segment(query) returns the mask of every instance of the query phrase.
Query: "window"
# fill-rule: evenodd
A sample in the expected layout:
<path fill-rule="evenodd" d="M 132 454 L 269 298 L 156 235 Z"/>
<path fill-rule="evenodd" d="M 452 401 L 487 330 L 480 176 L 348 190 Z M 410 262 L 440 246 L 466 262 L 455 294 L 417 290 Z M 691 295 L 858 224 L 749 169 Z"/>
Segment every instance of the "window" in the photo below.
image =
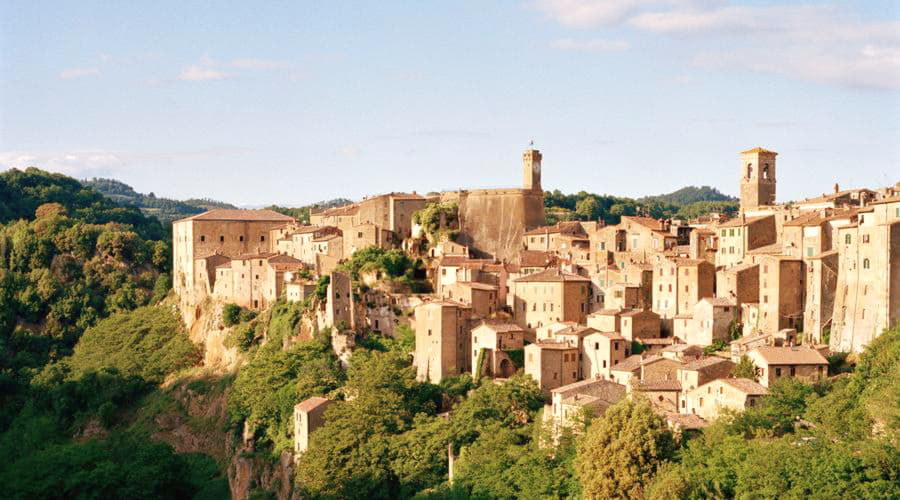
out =
<path fill-rule="evenodd" d="M 729 232 L 729 236 L 733 236 L 732 237 L 735 235 L 734 229 L 730 229 Z"/>
<path fill-rule="evenodd" d="M 769 179 L 769 165 L 767 164 L 766 163 L 762 171 L 764 181 Z"/>
<path fill-rule="evenodd" d="M 862 237 L 862 243 L 869 243 L 870 236 L 868 234 L 864 234 Z"/>
<path fill-rule="evenodd" d="M 792 377 L 796 375 L 796 368 L 793 366 L 791 366 L 790 369 L 790 376 L 792 376 Z"/>
<path fill-rule="evenodd" d="M 205 235 L 200 235 L 200 240 L 201 242 L 205 242 Z"/>
<path fill-rule="evenodd" d="M 225 240 L 225 239 L 224 235 L 220 235 L 219 240 L 220 242 L 224 242 Z"/>
<path fill-rule="evenodd" d="M 813 247 L 807 247 L 807 252 L 806 250 L 807 257 L 812 257 L 813 255 L 813 251 L 814 251 Z"/>
<path fill-rule="evenodd" d="M 845 237 L 845 244 L 849 245 L 850 243 L 851 245 L 851 236 L 850 234 L 846 234 Z"/>
<path fill-rule="evenodd" d="M 863 269 L 869 269 L 870 267 L 870 260 L 867 258 L 863 260 Z"/>
<path fill-rule="evenodd" d="M 244 236 L 242 235 L 239 236 L 239 241 L 242 242 L 244 241 Z"/>
<path fill-rule="evenodd" d="M 775 368 L 775 375 L 776 377 L 780 377 L 781 375 L 781 368 Z"/>
<path fill-rule="evenodd" d="M 260 238 L 260 240 L 261 242 L 265 242 L 265 235 L 261 235 Z"/>
<path fill-rule="evenodd" d="M 747 179 L 749 179 L 752 177 L 753 171 L 752 163 L 748 163 L 747 168 Z"/>
<path fill-rule="evenodd" d="M 605 360 L 602 361 L 602 366 L 604 369 L 607 368 L 607 361 Z"/>

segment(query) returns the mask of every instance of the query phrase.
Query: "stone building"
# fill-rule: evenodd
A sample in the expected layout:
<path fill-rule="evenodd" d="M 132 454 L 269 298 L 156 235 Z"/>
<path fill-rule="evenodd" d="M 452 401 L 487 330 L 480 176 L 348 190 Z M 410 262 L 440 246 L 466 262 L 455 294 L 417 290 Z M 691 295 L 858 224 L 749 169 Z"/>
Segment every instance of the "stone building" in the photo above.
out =
<path fill-rule="evenodd" d="M 620 329 L 618 330 L 625 339 L 630 342 L 636 340 L 655 339 L 660 337 L 661 333 L 661 320 L 659 315 L 651 311 L 638 309 L 624 310 L 620 316 Z"/>
<path fill-rule="evenodd" d="M 442 288 L 442 294 L 444 298 L 459 302 L 467 306 L 471 307 L 473 316 L 477 317 L 486 318 L 493 316 L 500 309 L 499 294 L 499 286 L 469 281 L 457 281 L 452 284 Z"/>
<path fill-rule="evenodd" d="M 703 346 L 708 346 L 718 341 L 727 342 L 731 340 L 731 327 L 737 322 L 739 310 L 731 299 L 705 297 L 695 304 L 690 319 L 685 322 L 686 329 L 676 328 L 675 336 L 687 344 Z M 679 319 L 676 323 L 676 327 L 680 326 Z"/>
<path fill-rule="evenodd" d="M 588 312 L 590 284 L 590 279 L 556 269 L 550 269 L 513 280 L 513 313 L 516 323 L 530 330 L 555 322 L 568 321 L 583 323 Z"/>
<path fill-rule="evenodd" d="M 759 265 L 759 297 L 758 304 L 759 312 L 756 322 L 745 321 L 744 328 L 750 327 L 752 331 L 776 332 L 785 328 L 793 328 L 802 331 L 805 285 L 805 276 L 802 259 L 781 254 L 779 249 L 773 249 L 774 253 L 768 253 L 761 249 L 751 252 L 750 261 Z"/>
<path fill-rule="evenodd" d="M 417 372 L 417 380 L 426 381 L 437 384 L 447 377 L 457 376 L 470 371 L 472 367 L 470 325 L 471 310 L 461 304 L 449 301 L 433 301 L 421 304 L 415 308 L 415 323 L 416 343 L 415 361 Z"/>
<path fill-rule="evenodd" d="M 741 175 L 740 188 L 740 207 L 742 211 L 755 210 L 762 206 L 770 206 L 775 205 L 776 195 L 776 179 L 775 170 L 777 153 L 759 147 L 740 152 Z"/>
<path fill-rule="evenodd" d="M 583 338 L 581 344 L 581 372 L 583 377 L 587 379 L 599 379 L 612 380 L 611 371 L 613 367 L 625 360 L 630 354 L 630 344 L 623 336 L 613 332 L 597 332 L 591 328 L 592 333 Z"/>
<path fill-rule="evenodd" d="M 354 330 L 357 325 L 357 320 L 356 301 L 353 292 L 353 286 L 351 277 L 348 273 L 340 272 L 332 272 L 330 277 L 326 295 L 325 314 L 325 326 L 337 328 L 339 330 L 349 329 Z"/>
<path fill-rule="evenodd" d="M 543 192 L 541 186 L 541 169 L 542 155 L 538 150 L 528 149 L 522 154 L 523 187 L 519 189 L 514 188 L 502 189 L 479 189 L 441 192 L 441 201 L 456 201 L 458 205 L 459 224 L 460 230 L 457 242 L 467 246 L 476 255 L 487 256 L 511 262 L 515 261 L 522 244 L 524 233 L 545 223 Z"/>
<path fill-rule="evenodd" d="M 822 379 L 828 375 L 828 361 L 818 351 L 808 347 L 800 346 L 787 346 L 783 347 L 763 346 L 748 352 L 747 355 L 757 368 L 760 384 L 766 387 L 770 386 L 782 377 L 795 377 L 807 381 L 814 381 Z"/>
<path fill-rule="evenodd" d="M 559 341 L 544 340 L 524 346 L 525 358 L 525 373 L 533 378 L 545 395 L 549 395 L 552 389 L 573 383 L 579 380 L 578 374 L 580 365 L 579 356 L 579 348 L 568 343 Z"/>
<path fill-rule="evenodd" d="M 577 433 L 584 431 L 582 416 L 599 417 L 611 406 L 626 397 L 626 386 L 605 380 L 597 379 L 589 379 L 558 387 L 550 391 L 551 395 L 551 411 L 554 436 L 558 436 L 563 429 L 569 429 Z"/>
<path fill-rule="evenodd" d="M 727 268 L 744 263 L 747 253 L 759 248 L 777 244 L 778 232 L 776 225 L 776 217 L 772 215 L 764 215 L 748 217 L 743 214 L 718 226 L 719 235 L 718 248 L 716 255 L 716 268 Z"/>
<path fill-rule="evenodd" d="M 507 351 L 524 349 L 524 330 L 516 324 L 498 320 L 483 321 L 471 331 L 472 361 L 472 376 L 476 376 L 479 372 L 478 360 L 481 360 L 480 372 L 481 376 L 507 378 L 513 375 L 516 370 L 515 364 Z"/>
<path fill-rule="evenodd" d="M 669 333 L 673 331 L 673 319 L 677 316 L 688 315 L 692 314 L 694 305 L 701 299 L 705 297 L 713 297 L 715 293 L 715 267 L 705 260 L 694 259 L 666 258 L 660 256 L 654 273 L 653 290 L 653 311 L 663 319 L 662 328 L 664 332 Z"/>
<path fill-rule="evenodd" d="M 701 386 L 713 380 L 723 378 L 729 377 L 736 363 L 726 359 L 714 356 L 710 356 L 691 361 L 680 367 L 677 372 L 677 379 L 682 385 L 683 391 L 689 391 Z"/>
<path fill-rule="evenodd" d="M 310 437 L 313 432 L 325 423 L 325 411 L 334 401 L 319 397 L 312 397 L 304 401 L 295 405 L 293 415 L 294 453 L 295 461 L 300 455 L 308 450 Z"/>
<path fill-rule="evenodd" d="M 181 309 L 189 325 L 195 318 L 195 314 L 187 314 L 213 290 L 209 286 L 209 274 L 213 269 L 207 269 L 202 272 L 198 271 L 197 261 L 217 254 L 229 258 L 243 255 L 268 253 L 273 251 L 274 243 L 269 236 L 271 230 L 295 223 L 294 219 L 270 210 L 253 210 L 215 209 L 173 222 L 173 287 L 181 300 Z"/>
<path fill-rule="evenodd" d="M 831 332 L 830 344 L 833 350 L 859 352 L 885 329 L 890 327 L 900 320 L 900 197 L 894 197 L 871 203 L 867 209 L 859 210 L 857 223 L 838 228 L 836 247 L 838 251 L 838 274 Z"/>
<path fill-rule="evenodd" d="M 758 383 L 750 379 L 736 378 L 718 378 L 691 390 L 685 391 L 682 401 L 683 405 L 680 409 L 682 413 L 694 414 L 706 420 L 716 420 L 725 408 L 735 411 L 740 411 L 757 406 L 767 393 L 767 389 Z"/>

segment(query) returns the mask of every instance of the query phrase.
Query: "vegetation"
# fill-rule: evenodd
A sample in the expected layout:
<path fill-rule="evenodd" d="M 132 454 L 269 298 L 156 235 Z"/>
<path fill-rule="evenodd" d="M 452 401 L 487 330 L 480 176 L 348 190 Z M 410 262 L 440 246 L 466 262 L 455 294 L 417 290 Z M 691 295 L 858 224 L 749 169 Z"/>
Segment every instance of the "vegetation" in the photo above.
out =
<path fill-rule="evenodd" d="M 200 363 L 201 351 L 190 342 L 179 319 L 170 306 L 145 306 L 128 313 L 120 313 L 103 320 L 86 331 L 76 346 L 73 355 L 63 362 L 76 378 L 89 373 L 111 368 L 126 377 L 135 376 L 152 383 L 161 383 L 167 375 Z"/>
<path fill-rule="evenodd" d="M 757 368 L 749 357 L 743 354 L 733 369 L 731 375 L 736 378 L 744 378 L 758 381 Z"/>
<path fill-rule="evenodd" d="M 676 460 L 657 475 L 649 491 L 649 498 L 753 497 L 886 498 L 895 496 L 899 479 L 897 439 L 900 422 L 898 418 L 898 376 L 900 368 L 900 327 L 896 327 L 880 335 L 866 350 L 853 373 L 834 381 L 811 385 L 792 379 L 784 379 L 770 389 L 770 394 L 760 406 L 720 420 L 680 451 Z"/>
<path fill-rule="evenodd" d="M 454 239 L 458 231 L 458 203 L 455 201 L 448 202 L 433 202 L 429 203 L 423 208 L 417 211 L 413 215 L 413 222 L 422 226 L 423 231 L 430 242 L 437 243 L 445 238 Z"/>
<path fill-rule="evenodd" d="M 641 398 L 626 398 L 611 407 L 590 425 L 583 441 L 579 444 L 575 467 L 581 481 L 583 497 L 594 499 L 617 498 L 639 498 L 643 496 L 644 487 L 648 484 L 659 466 L 674 456 L 675 442 L 663 418 L 656 414 L 649 401 Z"/>
<path fill-rule="evenodd" d="M 303 224 L 310 224 L 310 214 L 316 212 L 327 209 L 339 207 L 352 204 L 352 200 L 341 198 L 337 198 L 331 200 L 318 202 L 313 204 L 296 208 L 291 208 L 274 205 L 268 206 L 266 208 L 294 218 Z"/>
<path fill-rule="evenodd" d="M 735 213 L 738 208 L 738 201 L 708 186 L 699 187 L 689 186 L 668 194 L 634 199 L 583 192 L 567 195 L 557 190 L 544 192 L 545 204 L 549 225 L 561 220 L 601 220 L 610 224 L 618 223 L 622 215 L 642 215 L 658 218 L 674 218 L 689 219 L 699 217 L 714 212 Z"/>
<path fill-rule="evenodd" d="M 388 250 L 377 246 L 369 246 L 357 251 L 348 259 L 339 266 L 340 270 L 349 272 L 354 282 L 359 283 L 363 274 L 373 274 L 376 278 L 407 286 L 414 293 L 418 293 L 430 291 L 430 285 L 426 279 L 422 261 L 414 260 L 401 250 L 397 249 Z"/>
<path fill-rule="evenodd" d="M 233 209 L 237 207 L 226 203 L 205 199 L 194 199 L 181 201 L 157 197 L 154 193 L 144 194 L 136 192 L 131 186 L 117 180 L 101 178 L 94 178 L 90 180 L 81 181 L 83 185 L 100 193 L 119 205 L 138 207 L 144 214 L 154 217 L 164 223 L 197 214 L 216 208 L 226 208 Z"/>

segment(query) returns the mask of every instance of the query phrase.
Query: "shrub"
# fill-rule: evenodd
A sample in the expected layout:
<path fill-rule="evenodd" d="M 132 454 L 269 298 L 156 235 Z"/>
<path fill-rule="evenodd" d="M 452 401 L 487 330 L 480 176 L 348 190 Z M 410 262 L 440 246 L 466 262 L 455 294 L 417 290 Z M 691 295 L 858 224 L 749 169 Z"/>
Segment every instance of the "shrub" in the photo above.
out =
<path fill-rule="evenodd" d="M 241 307 L 234 304 L 225 304 L 222 309 L 222 319 L 225 326 L 232 326 L 240 323 Z"/>

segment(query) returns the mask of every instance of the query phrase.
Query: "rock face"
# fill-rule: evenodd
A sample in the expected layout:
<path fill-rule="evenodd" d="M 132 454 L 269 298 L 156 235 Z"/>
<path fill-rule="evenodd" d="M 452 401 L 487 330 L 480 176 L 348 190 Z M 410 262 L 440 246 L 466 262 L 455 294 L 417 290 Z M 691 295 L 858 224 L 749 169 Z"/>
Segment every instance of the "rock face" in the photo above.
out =
<path fill-rule="evenodd" d="M 225 327 L 222 321 L 222 304 L 208 300 L 196 307 L 199 313 L 189 328 L 189 336 L 192 341 L 203 346 L 204 350 L 204 356 L 203 365 L 210 370 L 218 372 L 229 372 L 237 368 L 241 360 L 237 349 L 226 347 L 225 340 L 232 329 Z"/>

